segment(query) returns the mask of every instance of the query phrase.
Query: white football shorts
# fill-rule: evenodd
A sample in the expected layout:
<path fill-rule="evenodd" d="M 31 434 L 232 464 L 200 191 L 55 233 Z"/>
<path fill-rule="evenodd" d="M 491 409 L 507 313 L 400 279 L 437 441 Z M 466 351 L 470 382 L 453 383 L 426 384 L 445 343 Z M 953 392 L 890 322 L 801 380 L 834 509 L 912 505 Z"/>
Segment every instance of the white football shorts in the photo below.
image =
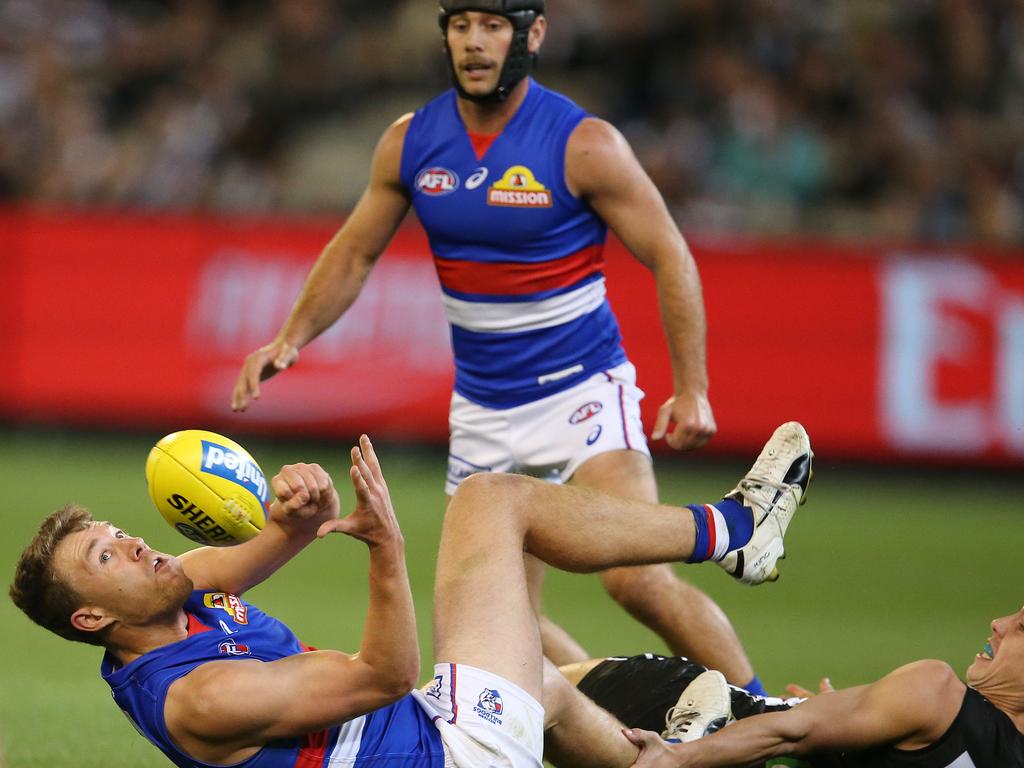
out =
<path fill-rule="evenodd" d="M 543 768 L 544 711 L 541 704 L 521 688 L 499 676 L 478 668 L 460 664 L 440 663 L 435 665 L 433 681 L 422 690 L 414 690 L 411 694 L 432 719 L 440 734 L 445 750 L 445 768 Z"/>
<path fill-rule="evenodd" d="M 611 450 L 630 449 L 650 455 L 641 420 L 639 404 L 645 393 L 636 386 L 636 372 L 632 363 L 627 362 L 593 376 L 571 388 L 542 399 L 508 409 L 493 409 L 476 404 L 456 393 L 452 395 L 449 420 L 450 440 L 446 493 L 451 496 L 462 480 L 478 472 L 510 472 L 529 475 L 557 483 L 565 483 L 588 458 Z"/>

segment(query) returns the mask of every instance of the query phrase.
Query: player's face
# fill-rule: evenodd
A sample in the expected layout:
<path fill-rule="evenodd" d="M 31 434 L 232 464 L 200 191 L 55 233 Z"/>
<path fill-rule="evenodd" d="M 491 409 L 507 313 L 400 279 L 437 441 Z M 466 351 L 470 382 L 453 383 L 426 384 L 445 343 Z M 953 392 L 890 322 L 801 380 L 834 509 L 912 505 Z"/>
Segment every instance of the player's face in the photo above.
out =
<path fill-rule="evenodd" d="M 150 549 L 141 538 L 130 536 L 110 523 L 97 521 L 84 530 L 68 535 L 58 546 L 54 559 L 54 566 L 61 577 L 68 580 L 86 605 L 95 606 L 103 613 L 128 624 L 143 624 L 155 617 L 179 611 L 193 586 L 176 558 Z"/>
<path fill-rule="evenodd" d="M 972 687 L 981 688 L 985 691 L 997 690 L 1024 694 L 1024 608 L 1012 614 L 995 620 L 991 624 L 991 634 L 983 650 L 977 654 L 974 661 L 967 671 L 967 681 Z"/>
<path fill-rule="evenodd" d="M 497 87 L 502 67 L 507 56 L 514 32 L 511 22 L 503 16 L 474 11 L 452 14 L 447 27 L 447 39 L 455 74 L 462 88 L 470 94 L 483 96 L 492 92 Z"/>

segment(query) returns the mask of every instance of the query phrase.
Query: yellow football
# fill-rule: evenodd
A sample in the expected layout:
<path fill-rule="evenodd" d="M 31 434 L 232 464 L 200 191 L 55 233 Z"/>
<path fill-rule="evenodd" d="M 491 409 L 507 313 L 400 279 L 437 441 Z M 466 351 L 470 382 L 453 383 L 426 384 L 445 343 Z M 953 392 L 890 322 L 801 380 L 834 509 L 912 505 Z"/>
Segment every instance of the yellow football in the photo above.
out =
<path fill-rule="evenodd" d="M 175 432 L 159 440 L 150 451 L 145 468 L 149 494 L 158 511 L 169 524 L 192 541 L 205 545 L 230 546 L 254 538 L 264 526 L 270 503 L 269 486 L 264 474 L 255 460 L 236 442 L 213 432 L 193 429 Z"/>

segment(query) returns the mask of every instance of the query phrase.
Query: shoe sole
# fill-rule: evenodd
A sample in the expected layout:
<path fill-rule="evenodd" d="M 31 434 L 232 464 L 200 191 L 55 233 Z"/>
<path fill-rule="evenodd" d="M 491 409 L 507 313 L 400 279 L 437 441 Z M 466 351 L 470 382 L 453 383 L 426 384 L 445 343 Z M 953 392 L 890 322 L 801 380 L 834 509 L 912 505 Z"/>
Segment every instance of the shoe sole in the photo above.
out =
<path fill-rule="evenodd" d="M 807 482 L 800 499 L 798 502 L 798 507 L 803 506 L 806 502 L 808 493 L 814 477 L 813 461 L 814 455 L 813 450 L 810 453 L 811 468 L 809 469 Z M 778 581 L 780 574 L 776 565 L 770 574 L 766 577 L 765 581 L 772 582 Z M 777 560 L 784 560 L 786 557 L 784 546 L 782 553 L 778 556 Z M 792 518 L 785 528 L 788 532 L 788 527 L 792 522 Z M 795 511 L 793 516 L 795 517 Z"/>

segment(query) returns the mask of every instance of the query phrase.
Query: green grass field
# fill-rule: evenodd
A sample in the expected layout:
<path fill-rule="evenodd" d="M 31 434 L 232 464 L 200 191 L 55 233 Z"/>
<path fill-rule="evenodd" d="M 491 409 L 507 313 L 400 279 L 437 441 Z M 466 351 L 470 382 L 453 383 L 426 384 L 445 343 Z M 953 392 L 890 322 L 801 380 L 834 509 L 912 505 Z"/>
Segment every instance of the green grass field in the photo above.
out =
<path fill-rule="evenodd" d="M 765 684 L 775 692 L 791 681 L 812 684 L 825 673 L 839 686 L 865 682 L 904 662 L 920 657 L 940 657 L 962 671 L 988 635 L 988 620 L 1016 609 L 1023 599 L 1016 582 L 1019 545 L 1024 538 L 1024 510 L 1012 475 L 972 475 L 932 471 L 904 472 L 837 465 L 819 454 L 811 493 L 788 538 L 780 582 L 752 589 L 733 582 L 714 566 L 678 568 L 715 597 L 731 616 Z M 170 764 L 137 734 L 113 704 L 98 672 L 98 649 L 61 640 L 34 626 L 5 598 L 0 604 L 3 644 L 0 656 L 0 739 L 8 768 L 135 768 Z M 179 552 L 190 545 L 163 522 L 147 499 L 142 469 L 149 446 L 159 435 L 106 435 L 0 430 L 0 472 L 7 495 L 0 560 L 8 584 L 16 558 L 46 512 L 70 500 L 83 503 L 164 551 Z M 308 550 L 248 597 L 291 625 L 307 643 L 323 647 L 357 648 L 366 606 L 365 552 L 361 544 L 339 536 Z M 378 448 L 406 536 L 411 575 L 419 611 L 424 670 L 430 662 L 430 597 L 434 557 L 443 505 L 444 448 L 416 451 L 381 444 Z M 546 608 L 595 655 L 663 650 L 659 640 L 631 620 L 603 594 L 595 578 L 555 574 L 548 578 Z M 693 457 L 661 455 L 656 462 L 663 499 L 674 502 L 713 500 L 734 484 L 749 462 L 705 462 Z M 344 470 L 347 445 L 246 440 L 247 446 L 269 473 L 286 461 L 316 461 L 336 470 Z"/>

